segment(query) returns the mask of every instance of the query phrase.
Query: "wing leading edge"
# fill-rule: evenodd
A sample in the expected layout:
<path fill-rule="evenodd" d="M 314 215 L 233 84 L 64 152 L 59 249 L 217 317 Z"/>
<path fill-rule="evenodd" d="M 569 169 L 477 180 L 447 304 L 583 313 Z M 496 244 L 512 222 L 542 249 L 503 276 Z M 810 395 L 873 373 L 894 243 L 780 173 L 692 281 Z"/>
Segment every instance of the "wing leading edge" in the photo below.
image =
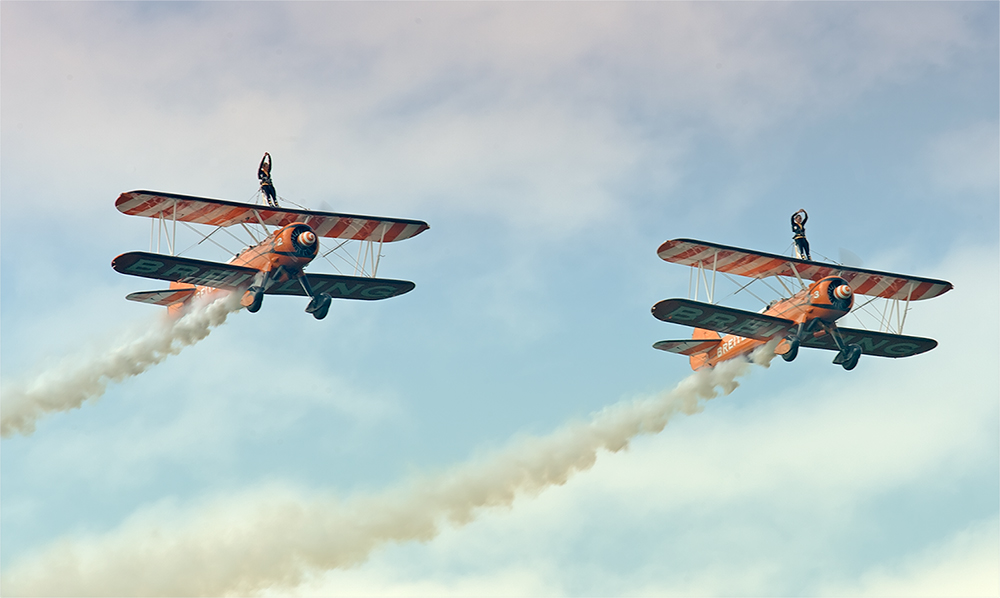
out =
<path fill-rule="evenodd" d="M 303 222 L 310 225 L 320 237 L 389 242 L 403 240 L 414 236 L 430 228 L 427 222 L 416 220 L 388 218 L 274 207 L 144 190 L 123 192 L 116 201 L 116 208 L 124 214 L 171 220 L 226 227 L 243 223 L 260 223 L 272 226 L 283 226 L 295 222 Z"/>
<path fill-rule="evenodd" d="M 658 256 L 665 261 L 727 273 L 754 278 L 777 276 L 795 277 L 796 272 L 801 278 L 815 281 L 830 276 L 840 276 L 849 281 L 855 293 L 892 299 L 913 301 L 936 297 L 952 289 L 953 285 L 946 281 L 843 266 L 805 260 L 690 239 L 677 239 L 664 242 L 658 249 Z"/>

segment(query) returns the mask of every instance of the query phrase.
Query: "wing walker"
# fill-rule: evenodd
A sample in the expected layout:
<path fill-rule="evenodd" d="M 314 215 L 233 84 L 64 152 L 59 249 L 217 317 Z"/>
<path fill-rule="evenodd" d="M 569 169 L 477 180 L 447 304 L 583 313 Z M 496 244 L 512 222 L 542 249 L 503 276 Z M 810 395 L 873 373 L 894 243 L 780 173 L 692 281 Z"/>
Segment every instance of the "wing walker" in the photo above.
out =
<path fill-rule="evenodd" d="M 947 281 L 862 269 L 755 251 L 690 239 L 677 239 L 664 242 L 657 251 L 661 260 L 693 267 L 694 298 L 662 300 L 652 307 L 652 315 L 659 320 L 694 327 L 691 339 L 659 341 L 653 348 L 689 356 L 692 369 L 697 370 L 737 357 L 747 357 L 755 348 L 777 339 L 775 353 L 790 363 L 795 359 L 801 346 L 837 351 L 833 362 L 848 370 L 854 369 L 862 355 L 897 358 L 913 356 L 933 349 L 938 344 L 934 339 L 902 335 L 902 330 L 911 302 L 936 297 L 954 288 Z M 735 292 L 746 289 L 753 282 L 773 279 L 784 289 L 786 297 L 772 301 L 759 313 L 719 305 L 714 301 L 717 274 L 742 276 L 752 279 Z M 860 309 L 879 320 L 879 330 L 846 328 L 837 324 L 847 314 L 857 315 Z M 871 313 L 869 303 L 880 298 L 885 300 L 881 315 Z M 872 297 L 852 312 L 856 295 Z M 701 287 L 706 292 L 708 302 L 698 301 Z"/>
<path fill-rule="evenodd" d="M 410 281 L 376 278 L 383 245 L 412 237 L 430 228 L 425 221 L 376 217 L 279 207 L 270 178 L 270 156 L 265 154 L 259 173 L 267 205 L 245 203 L 142 190 L 121 193 L 115 205 L 123 214 L 153 218 L 149 252 L 128 252 L 113 258 L 112 267 L 120 273 L 170 282 L 169 289 L 131 293 L 126 298 L 130 300 L 169 307 L 171 314 L 179 314 L 195 297 L 220 292 L 242 293 L 241 304 L 251 312 L 258 312 L 265 295 L 297 295 L 311 298 L 305 310 L 319 320 L 327 315 L 333 298 L 364 300 L 379 300 L 407 293 L 416 286 Z M 229 229 L 238 229 L 250 236 L 251 243 L 226 263 L 176 256 L 178 222 L 196 231 L 189 223 L 215 227 L 195 245 L 208 241 L 225 248 L 211 237 L 221 229 L 242 243 Z M 358 253 L 353 262 L 354 274 L 306 274 L 304 268 L 320 255 L 329 261 L 329 255 L 342 249 L 350 241 L 359 241 Z M 319 237 L 342 240 L 332 249 L 320 254 Z M 165 237 L 168 253 L 159 253 L 161 242 Z M 155 230 L 157 253 L 152 251 Z M 338 257 L 351 264 L 341 252 Z"/>

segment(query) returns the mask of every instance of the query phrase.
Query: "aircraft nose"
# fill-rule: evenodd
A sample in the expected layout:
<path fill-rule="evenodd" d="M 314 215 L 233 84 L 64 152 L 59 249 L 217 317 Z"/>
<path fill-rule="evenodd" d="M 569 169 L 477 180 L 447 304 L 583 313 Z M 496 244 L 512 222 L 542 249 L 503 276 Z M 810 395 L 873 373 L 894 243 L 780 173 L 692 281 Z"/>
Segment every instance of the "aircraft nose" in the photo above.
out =
<path fill-rule="evenodd" d="M 848 284 L 844 284 L 837 287 L 834 291 L 834 296 L 838 299 L 842 300 L 847 299 L 852 296 L 853 292 L 852 288 Z"/>
<path fill-rule="evenodd" d="M 302 245 L 307 246 L 313 245 L 316 241 L 316 235 L 311 231 L 305 231 L 299 235 L 298 240 Z"/>

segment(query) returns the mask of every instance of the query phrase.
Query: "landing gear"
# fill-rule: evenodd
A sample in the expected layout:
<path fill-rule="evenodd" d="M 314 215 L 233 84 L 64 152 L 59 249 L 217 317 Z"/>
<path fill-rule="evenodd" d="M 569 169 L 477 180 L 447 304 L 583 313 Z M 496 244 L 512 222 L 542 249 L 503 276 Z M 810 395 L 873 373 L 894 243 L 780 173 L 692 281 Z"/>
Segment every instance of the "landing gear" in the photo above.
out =
<path fill-rule="evenodd" d="M 247 310 L 252 313 L 258 312 L 261 308 L 264 294 L 263 289 L 259 287 L 252 287 L 247 290 L 244 296 L 244 301 L 249 300 L 249 304 L 246 305 Z"/>
<path fill-rule="evenodd" d="M 787 340 L 789 344 L 789 349 L 781 357 L 787 362 L 793 361 L 797 356 L 801 341 L 804 337 L 814 326 L 812 322 L 800 322 L 794 334 L 788 336 Z"/>
<path fill-rule="evenodd" d="M 797 356 L 798 350 L 800 345 L 800 341 L 798 338 L 794 338 L 789 341 L 789 347 L 788 351 L 782 354 L 782 358 L 787 362 L 793 361 Z"/>
<path fill-rule="evenodd" d="M 312 314 L 317 320 L 321 320 L 325 318 L 328 313 L 333 298 L 327 293 L 321 293 L 320 295 L 316 295 L 307 306 L 305 311 Z"/>
<path fill-rule="evenodd" d="M 848 351 L 841 364 L 844 369 L 849 371 L 855 368 L 859 360 L 862 353 L 860 345 L 852 344 L 847 347 Z"/>
<path fill-rule="evenodd" d="M 305 309 L 306 313 L 311 313 L 317 320 L 321 320 L 325 318 L 332 302 L 332 297 L 326 293 L 315 294 L 305 274 L 303 273 L 298 279 L 304 290 L 312 299 Z"/>
<path fill-rule="evenodd" d="M 833 364 L 840 364 L 846 370 L 851 370 L 856 367 L 862 354 L 862 348 L 857 344 L 847 344 L 841 335 L 839 330 L 833 322 L 828 324 L 820 321 L 819 325 L 832 337 L 839 351 L 833 360 Z"/>
<path fill-rule="evenodd" d="M 240 304 L 252 313 L 256 313 L 261 307 L 265 290 L 268 288 L 271 275 L 271 271 L 261 271 L 256 274 L 252 285 L 245 291 Z"/>

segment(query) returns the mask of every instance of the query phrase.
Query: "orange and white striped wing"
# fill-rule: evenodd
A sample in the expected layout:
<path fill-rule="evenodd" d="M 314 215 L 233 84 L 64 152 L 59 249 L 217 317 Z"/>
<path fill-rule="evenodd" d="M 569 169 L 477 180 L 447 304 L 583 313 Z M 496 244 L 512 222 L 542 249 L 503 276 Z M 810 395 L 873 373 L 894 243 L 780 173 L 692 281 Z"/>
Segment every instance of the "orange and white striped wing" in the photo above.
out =
<path fill-rule="evenodd" d="M 900 300 L 919 300 L 935 297 L 952 289 L 953 285 L 947 281 L 916 277 L 805 260 L 689 239 L 677 239 L 664 242 L 658 249 L 658 256 L 665 261 L 753 278 L 764 278 L 774 276 L 795 277 L 796 271 L 801 278 L 814 281 L 830 276 L 840 276 L 849 281 L 854 293 Z"/>
<path fill-rule="evenodd" d="M 388 242 L 410 238 L 430 228 L 426 222 L 415 220 L 387 218 L 273 207 L 151 191 L 138 190 L 120 194 L 116 202 L 116 208 L 124 214 L 226 227 L 244 223 L 284 226 L 296 222 L 303 222 L 310 225 L 320 237 Z"/>

